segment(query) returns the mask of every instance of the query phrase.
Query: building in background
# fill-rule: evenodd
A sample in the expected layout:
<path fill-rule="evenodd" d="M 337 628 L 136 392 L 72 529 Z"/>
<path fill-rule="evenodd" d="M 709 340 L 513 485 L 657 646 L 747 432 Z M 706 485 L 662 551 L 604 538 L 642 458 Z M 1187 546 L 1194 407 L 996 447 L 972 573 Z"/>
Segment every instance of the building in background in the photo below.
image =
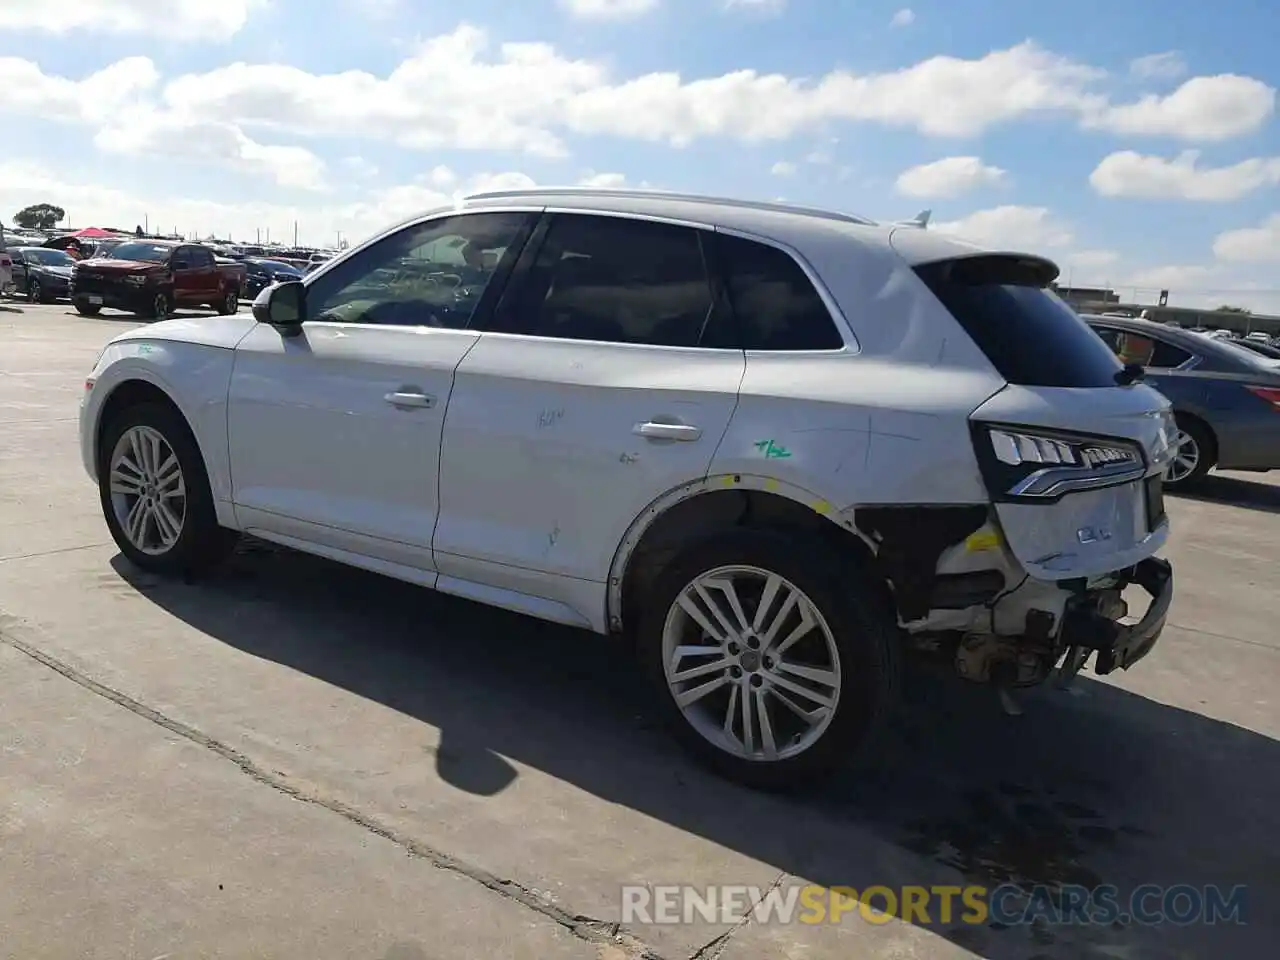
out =
<path fill-rule="evenodd" d="M 1107 313 L 1147 319 L 1186 328 L 1226 329 L 1241 334 L 1260 332 L 1273 336 L 1280 336 L 1280 316 L 1256 314 L 1226 309 L 1211 309 L 1168 306 L 1169 291 L 1161 291 L 1157 304 L 1124 302 L 1114 290 L 1105 288 L 1064 287 L 1054 285 L 1056 293 L 1080 313 L 1100 314 Z"/>

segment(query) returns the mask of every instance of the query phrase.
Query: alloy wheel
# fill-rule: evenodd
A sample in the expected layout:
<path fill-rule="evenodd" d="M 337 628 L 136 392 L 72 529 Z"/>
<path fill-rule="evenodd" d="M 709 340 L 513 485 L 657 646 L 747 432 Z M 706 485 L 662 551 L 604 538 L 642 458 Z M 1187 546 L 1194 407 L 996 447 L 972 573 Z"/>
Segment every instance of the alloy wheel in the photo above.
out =
<path fill-rule="evenodd" d="M 40 284 L 38 280 L 31 280 L 28 286 L 28 299 L 32 302 L 39 303 L 42 299 L 42 292 Z"/>
<path fill-rule="evenodd" d="M 835 638 L 820 610 L 802 590 L 780 575 L 753 565 L 723 566 L 700 575 L 680 592 L 666 616 L 662 640 L 663 667 L 669 692 L 688 724 L 710 743 L 744 760 L 775 762 L 802 754 L 822 737 L 835 714 L 842 685 L 841 662 Z"/>
<path fill-rule="evenodd" d="M 1179 430 L 1176 440 L 1177 450 L 1173 460 L 1166 469 L 1166 482 L 1173 483 L 1179 482 L 1191 475 L 1199 464 L 1201 453 L 1196 440 L 1187 431 Z"/>
<path fill-rule="evenodd" d="M 170 551 L 180 538 L 186 521 L 187 496 L 184 476 L 177 455 L 164 436 L 152 427 L 139 424 L 124 432 L 115 445 L 109 463 L 109 490 L 115 518 L 130 543 L 142 553 L 157 556 Z"/>
<path fill-rule="evenodd" d="M 155 299 L 153 304 L 152 315 L 154 319 L 158 321 L 167 319 L 169 311 L 168 302 L 168 298 L 163 294 L 158 294 Z"/>

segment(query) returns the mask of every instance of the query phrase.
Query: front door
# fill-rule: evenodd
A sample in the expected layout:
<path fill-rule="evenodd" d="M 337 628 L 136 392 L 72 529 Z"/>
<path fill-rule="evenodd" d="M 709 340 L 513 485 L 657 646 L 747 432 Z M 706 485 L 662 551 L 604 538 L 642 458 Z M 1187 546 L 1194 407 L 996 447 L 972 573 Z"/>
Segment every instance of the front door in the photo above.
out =
<path fill-rule="evenodd" d="M 240 523 L 247 528 L 425 570 L 433 569 L 429 547 L 436 519 L 439 450 L 442 426 L 457 365 L 479 337 L 470 327 L 474 317 L 487 309 L 528 232 L 529 213 L 497 212 L 437 217 L 406 228 L 359 251 L 308 283 L 302 335 L 290 338 L 261 323 L 239 345 L 230 389 L 228 423 L 233 492 Z M 470 269 L 467 262 L 480 260 L 479 250 L 489 252 L 488 267 Z M 461 271 L 470 282 L 465 288 L 457 283 Z"/>
<path fill-rule="evenodd" d="M 745 362 L 741 349 L 706 349 L 704 332 L 715 320 L 714 297 L 702 253 L 703 234 L 691 228 L 616 217 L 558 213 L 552 218 L 543 244 L 529 264 L 523 283 L 504 296 L 493 332 L 485 332 L 458 368 L 442 443 L 440 513 L 433 550 L 441 574 L 565 603 L 590 622 L 600 612 L 580 609 L 584 582 L 603 583 L 626 528 L 656 498 L 681 484 L 704 477 L 734 411 Z"/>

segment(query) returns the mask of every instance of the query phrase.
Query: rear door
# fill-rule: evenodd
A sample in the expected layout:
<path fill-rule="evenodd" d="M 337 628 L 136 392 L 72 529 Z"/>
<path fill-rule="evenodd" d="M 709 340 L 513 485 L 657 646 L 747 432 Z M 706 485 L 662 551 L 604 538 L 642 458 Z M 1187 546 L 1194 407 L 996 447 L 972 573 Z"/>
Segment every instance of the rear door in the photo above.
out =
<path fill-rule="evenodd" d="M 995 255 L 978 255 L 919 265 L 915 271 L 985 355 L 1008 385 L 971 413 L 977 455 L 1009 548 L 1032 577 L 1049 580 L 1096 576 L 1128 567 L 1158 549 L 1169 533 L 1159 488 L 1176 439 L 1168 400 L 1146 383 L 1121 385 L 1123 366 L 1112 351 L 1076 313 L 1046 287 L 1057 269 L 1039 259 Z"/>
<path fill-rule="evenodd" d="M 614 216 L 557 212 L 544 221 L 542 245 L 516 270 L 522 284 L 505 295 L 494 332 L 485 332 L 459 365 L 446 419 L 441 453 L 440 514 L 433 550 L 441 574 L 555 601 L 574 609 L 584 587 L 603 584 L 625 530 L 645 507 L 667 491 L 705 476 L 733 414 L 745 365 L 744 351 L 733 346 L 704 347 L 704 332 L 716 322 L 718 306 L 703 247 L 710 234 L 690 227 Z M 587 621 L 600 611 L 580 611 Z"/>

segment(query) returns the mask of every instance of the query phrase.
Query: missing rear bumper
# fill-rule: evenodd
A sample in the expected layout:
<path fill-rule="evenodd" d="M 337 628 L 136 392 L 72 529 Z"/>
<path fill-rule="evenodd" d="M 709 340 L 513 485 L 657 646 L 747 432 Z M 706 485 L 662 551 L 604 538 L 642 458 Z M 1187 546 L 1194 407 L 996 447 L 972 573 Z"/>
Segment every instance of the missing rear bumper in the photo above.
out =
<path fill-rule="evenodd" d="M 1127 669 L 1149 654 L 1160 637 L 1165 626 L 1173 594 L 1173 576 L 1171 563 L 1160 558 L 1150 557 L 1136 564 L 1128 578 L 1129 582 L 1143 588 L 1152 598 L 1147 611 L 1136 624 L 1124 624 L 1110 618 L 1095 608 L 1080 606 L 1065 611 L 1060 640 L 1067 646 L 1096 651 L 1094 673 L 1106 675 L 1118 668 Z"/>

